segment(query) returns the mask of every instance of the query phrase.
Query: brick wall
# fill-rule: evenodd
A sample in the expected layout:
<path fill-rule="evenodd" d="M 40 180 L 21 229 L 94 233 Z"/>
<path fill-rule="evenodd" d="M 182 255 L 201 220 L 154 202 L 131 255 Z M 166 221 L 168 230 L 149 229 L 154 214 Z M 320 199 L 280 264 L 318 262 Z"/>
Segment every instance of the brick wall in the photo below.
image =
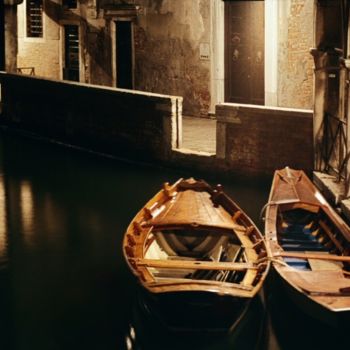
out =
<path fill-rule="evenodd" d="M 60 65 L 60 58 L 61 54 L 60 49 L 60 27 L 58 21 L 59 14 L 58 9 L 58 4 L 53 1 L 49 2 L 44 1 L 43 24 L 43 38 L 26 38 L 25 1 L 17 7 L 18 19 L 18 44 L 17 67 L 34 67 L 36 75 L 46 77 L 57 79 L 61 78 Z"/>
<path fill-rule="evenodd" d="M 169 152 L 176 146 L 178 129 L 181 125 L 177 114 L 181 111 L 182 98 L 169 96 L 103 87 L 77 83 L 61 82 L 18 75 L 0 73 L 0 79 L 2 95 L 2 109 L 1 124 L 28 131 L 69 144 L 85 147 L 92 150 L 136 160 L 148 160 L 155 159 L 162 160 L 169 157 Z"/>
<path fill-rule="evenodd" d="M 261 107 L 233 104 L 223 104 L 216 107 L 217 123 L 217 157 L 225 161 L 222 165 L 238 172 L 253 175 L 271 175 L 275 169 L 282 168 L 288 165 L 292 168 L 303 169 L 310 174 L 313 168 L 313 111 L 270 107 Z"/>

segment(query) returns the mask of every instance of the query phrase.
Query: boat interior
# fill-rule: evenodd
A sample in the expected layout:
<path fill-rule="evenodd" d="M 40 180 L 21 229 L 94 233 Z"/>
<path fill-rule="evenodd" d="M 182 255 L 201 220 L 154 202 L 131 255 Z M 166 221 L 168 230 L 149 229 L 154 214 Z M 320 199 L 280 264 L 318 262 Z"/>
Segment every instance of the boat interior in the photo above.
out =
<path fill-rule="evenodd" d="M 311 211 L 299 207 L 283 210 L 283 207 L 279 209 L 277 224 L 277 231 L 278 242 L 285 252 L 292 252 L 305 253 L 305 259 L 289 256 L 284 256 L 284 262 L 289 266 L 301 270 L 309 271 L 312 270 L 337 270 L 350 271 L 350 264 L 345 261 L 340 261 L 320 260 L 311 258 L 316 254 L 340 255 L 345 256 L 350 255 L 350 243 L 342 234 L 340 229 L 334 224 L 320 207 L 314 207 Z"/>
<path fill-rule="evenodd" d="M 241 243 L 233 233 L 233 231 L 223 229 L 219 230 L 179 228 L 177 229 L 157 230 L 152 230 L 149 235 L 146 244 L 144 252 L 144 258 L 151 261 L 157 260 L 166 262 L 163 268 L 162 265 L 149 267 L 149 270 L 157 280 L 173 278 L 180 279 L 205 280 L 211 280 L 233 283 L 240 283 L 243 279 L 247 268 L 237 268 L 241 262 L 243 266 L 247 261 L 247 257 Z M 237 263 L 235 270 L 232 263 Z M 169 268 L 173 261 L 173 265 L 171 269 Z M 225 267 L 225 263 L 230 266 Z"/>

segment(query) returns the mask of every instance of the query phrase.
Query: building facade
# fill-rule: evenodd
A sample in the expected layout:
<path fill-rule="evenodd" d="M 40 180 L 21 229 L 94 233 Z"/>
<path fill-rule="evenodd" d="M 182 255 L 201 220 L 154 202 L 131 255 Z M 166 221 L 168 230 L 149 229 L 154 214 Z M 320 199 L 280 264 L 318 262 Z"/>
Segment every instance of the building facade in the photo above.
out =
<path fill-rule="evenodd" d="M 314 46 L 315 10 L 318 1 L 310 0 L 225 1 L 221 0 L 81 0 L 24 0 L 17 8 L 18 22 L 18 42 L 17 67 L 23 72 L 34 67 L 35 75 L 57 79 L 65 79 L 109 86 L 183 96 L 183 114 L 205 117 L 214 112 L 216 103 L 226 102 L 309 109 L 313 108 L 313 59 L 308 50 Z"/>

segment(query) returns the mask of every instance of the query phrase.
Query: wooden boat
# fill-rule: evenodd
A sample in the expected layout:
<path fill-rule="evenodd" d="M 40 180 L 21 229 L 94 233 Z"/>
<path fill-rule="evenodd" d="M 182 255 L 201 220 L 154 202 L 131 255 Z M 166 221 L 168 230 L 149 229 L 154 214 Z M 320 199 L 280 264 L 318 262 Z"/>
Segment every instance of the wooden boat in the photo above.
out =
<path fill-rule="evenodd" d="M 272 260 L 274 268 L 282 279 L 294 299 L 310 314 L 335 325 L 340 314 L 349 315 L 350 303 L 350 229 L 329 204 L 308 178 L 303 171 L 294 170 L 287 168 L 275 171 L 265 217 L 265 235 L 268 253 Z"/>
<path fill-rule="evenodd" d="M 215 189 L 203 181 L 197 181 L 191 178 L 186 180 L 181 179 L 171 186 L 167 182 L 163 187 L 137 214 L 128 226 L 123 243 L 124 256 L 131 270 L 147 293 L 148 302 L 170 327 L 195 328 L 225 327 L 232 323 L 232 318 L 239 319 L 246 309 L 249 302 L 257 293 L 261 287 L 268 271 L 267 253 L 262 235 L 250 219 L 223 191 L 219 184 Z M 264 262 L 259 261 L 265 257 Z"/>

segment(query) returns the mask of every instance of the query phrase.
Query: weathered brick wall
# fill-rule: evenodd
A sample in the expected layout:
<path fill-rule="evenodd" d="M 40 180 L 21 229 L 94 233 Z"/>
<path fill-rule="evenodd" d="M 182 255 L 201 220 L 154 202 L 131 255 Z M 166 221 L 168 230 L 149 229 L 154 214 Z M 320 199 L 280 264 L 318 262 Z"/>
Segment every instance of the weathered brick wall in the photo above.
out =
<path fill-rule="evenodd" d="M 268 107 L 258 107 L 233 104 L 216 105 L 217 125 L 217 157 L 225 161 L 222 165 L 242 173 L 253 175 L 271 175 L 275 169 L 287 166 L 299 169 L 303 169 L 310 173 L 313 168 L 313 111 Z"/>
<path fill-rule="evenodd" d="M 184 114 L 199 116 L 207 115 L 210 102 L 210 60 L 201 60 L 199 51 L 200 43 L 210 43 L 210 0 L 197 0 L 155 1 L 141 0 L 137 3 L 141 6 L 142 10 L 138 17 L 138 24 L 135 29 L 135 78 L 136 88 L 142 90 L 184 96 Z"/>
<path fill-rule="evenodd" d="M 18 19 L 18 43 L 17 66 L 20 67 L 34 67 L 36 75 L 58 79 L 60 78 L 60 66 L 59 62 L 60 58 L 60 28 L 58 24 L 58 16 L 59 18 L 58 6 L 54 1 L 50 2 L 44 1 L 43 23 L 44 33 L 43 38 L 26 38 L 25 3 L 23 3 L 17 7 Z"/>
<path fill-rule="evenodd" d="M 286 0 L 278 2 L 280 9 L 279 38 L 278 73 L 278 106 L 282 107 L 299 108 L 305 108 L 309 109 L 313 107 L 313 68 L 314 66 L 312 57 L 309 52 L 314 45 L 314 1 L 306 0 Z"/>
<path fill-rule="evenodd" d="M 101 85 L 112 86 L 113 84 L 111 34 L 111 18 L 105 19 L 103 10 L 98 11 L 86 2 L 79 2 L 78 8 L 73 10 L 64 10 L 60 0 L 55 0 L 51 1 L 44 1 L 43 24 L 43 38 L 28 38 L 26 35 L 25 7 L 24 2 L 18 6 L 18 44 L 17 67 L 35 67 L 35 75 L 55 79 L 61 79 L 63 75 L 62 68 L 64 65 L 64 53 L 63 26 L 69 24 L 79 25 L 80 35 L 80 77 L 82 82 L 88 82 Z"/>
<path fill-rule="evenodd" d="M 177 138 L 177 129 L 181 123 L 178 118 L 178 114 L 181 109 L 182 98 L 178 97 L 128 91 L 77 83 L 61 82 L 18 75 L 0 73 L 0 81 L 2 93 L 2 115 L 0 122 L 16 128 L 25 130 L 69 144 L 85 147 L 92 150 L 138 160 L 151 159 L 162 160 L 169 157 L 172 148 L 176 146 Z"/>

